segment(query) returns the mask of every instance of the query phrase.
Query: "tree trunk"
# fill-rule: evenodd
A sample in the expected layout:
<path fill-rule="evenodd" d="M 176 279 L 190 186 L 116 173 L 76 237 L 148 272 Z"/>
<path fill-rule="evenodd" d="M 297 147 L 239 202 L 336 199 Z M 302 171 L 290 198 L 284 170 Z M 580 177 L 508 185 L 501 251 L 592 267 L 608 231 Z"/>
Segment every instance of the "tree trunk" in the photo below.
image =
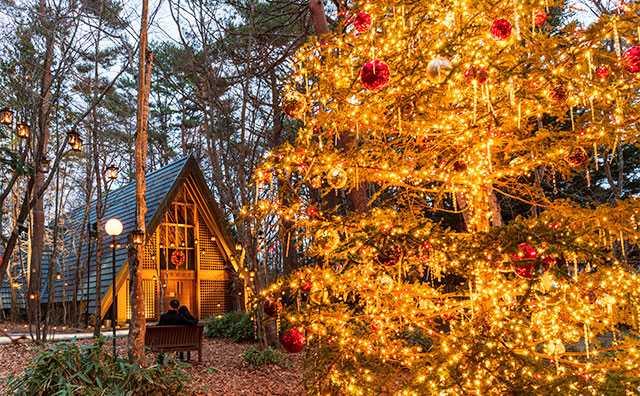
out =
<path fill-rule="evenodd" d="M 95 176 L 96 186 L 96 221 L 97 225 L 96 232 L 96 256 L 95 265 L 96 271 L 95 302 L 96 308 L 94 316 L 94 336 L 99 336 L 102 324 L 101 299 L 102 252 L 103 248 L 103 214 L 102 175 L 99 159 L 100 148 L 99 141 L 99 128 L 98 113 L 94 107 L 92 111 L 93 125 L 92 143 L 93 155 L 93 172 Z M 99 67 L 100 35 L 102 24 L 102 18 L 101 18 L 98 26 L 95 47 L 94 74 L 94 82 L 93 93 L 97 96 L 99 92 Z M 111 324 L 115 327 L 115 322 L 116 318 L 112 318 Z M 101 16 L 103 9 L 102 2 L 100 8 Z M 89 244 L 91 242 L 89 234 Z M 115 301 L 111 303 L 115 304 Z"/>
<path fill-rule="evenodd" d="M 320 36 L 329 32 L 328 25 L 324 8 L 323 0 L 309 0 L 309 7 L 313 24 L 316 32 L 316 36 Z"/>
<path fill-rule="evenodd" d="M 147 210 L 145 197 L 146 181 L 145 171 L 147 148 L 147 132 L 149 104 L 149 94 L 153 57 L 153 52 L 147 52 L 147 28 L 148 0 L 143 0 L 140 42 L 139 75 L 138 80 L 139 88 L 138 95 L 135 162 L 136 192 L 136 229 L 144 233 L 146 239 L 145 215 Z M 128 341 L 128 354 L 130 362 L 136 361 L 144 355 L 143 345 L 145 332 L 145 314 L 144 297 L 142 289 L 142 273 L 141 264 L 144 254 L 144 243 L 139 246 L 130 243 L 129 255 L 131 320 Z"/>
<path fill-rule="evenodd" d="M 33 188 L 33 192 L 36 201 L 32 213 L 32 259 L 29 278 L 27 307 L 30 323 L 36 323 L 36 342 L 42 341 L 42 335 L 40 330 L 41 320 L 40 298 L 41 288 L 41 265 L 44 247 L 45 216 L 44 211 L 43 196 L 37 193 L 43 189 L 45 181 L 45 174 L 40 169 L 39 162 L 45 156 L 49 132 L 49 118 L 51 107 L 51 91 L 52 69 L 55 40 L 51 31 L 46 39 L 45 57 L 44 57 L 39 108 L 38 127 L 38 140 L 34 157 L 35 181 Z M 43 0 L 41 0 L 40 5 L 41 18 L 46 22 L 47 9 Z"/>

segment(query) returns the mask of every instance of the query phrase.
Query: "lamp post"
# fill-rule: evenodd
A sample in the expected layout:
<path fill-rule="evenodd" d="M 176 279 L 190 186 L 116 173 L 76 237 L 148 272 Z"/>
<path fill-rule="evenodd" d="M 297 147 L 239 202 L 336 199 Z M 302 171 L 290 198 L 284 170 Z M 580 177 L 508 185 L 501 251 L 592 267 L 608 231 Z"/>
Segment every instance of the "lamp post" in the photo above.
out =
<path fill-rule="evenodd" d="M 85 328 L 88 328 L 89 315 L 90 291 L 90 277 L 91 249 L 91 245 L 93 240 L 97 239 L 97 223 L 96 222 L 87 224 L 88 228 L 88 241 L 87 266 L 86 279 L 87 277 L 86 285 L 87 283 L 86 292 L 86 301 L 85 324 Z"/>
<path fill-rule="evenodd" d="M 105 224 L 105 232 L 112 237 L 112 307 L 111 311 L 113 335 L 113 355 L 116 356 L 116 328 L 115 324 L 117 320 L 116 299 L 116 261 L 115 257 L 116 247 L 116 237 L 122 233 L 123 227 L 121 221 L 115 218 L 111 218 Z"/>

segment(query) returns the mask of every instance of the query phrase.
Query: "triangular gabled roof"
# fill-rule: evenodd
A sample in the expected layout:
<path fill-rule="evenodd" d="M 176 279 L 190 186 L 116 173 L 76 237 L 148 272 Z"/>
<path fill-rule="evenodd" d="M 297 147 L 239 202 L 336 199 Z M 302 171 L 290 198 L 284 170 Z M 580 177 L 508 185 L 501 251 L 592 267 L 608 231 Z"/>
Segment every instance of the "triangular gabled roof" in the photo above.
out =
<path fill-rule="evenodd" d="M 202 213 L 208 227 L 218 238 L 224 254 L 237 271 L 239 258 L 234 257 L 235 241 L 229 234 L 225 220 L 205 180 L 202 172 L 195 159 L 190 155 L 148 174 L 146 180 L 146 195 L 147 213 L 145 217 L 147 231 L 145 236 L 148 240 L 161 222 L 165 213 L 182 187 L 186 184 L 196 189 L 199 194 L 194 194 L 199 206 L 205 209 Z M 115 265 L 118 282 L 117 290 L 128 274 L 126 242 L 128 236 L 135 226 L 135 181 L 131 181 L 117 190 L 109 192 L 105 199 L 103 222 L 111 218 L 118 218 L 123 223 L 123 231 L 116 241 L 121 247 L 116 250 Z M 86 207 L 81 207 L 70 213 L 73 230 L 65 240 L 65 251 L 58 263 L 56 271 L 65 275 L 55 282 L 55 302 L 70 301 L 73 295 L 73 281 L 76 275 L 77 246 Z M 111 238 L 103 233 L 102 256 L 101 296 L 103 308 L 111 303 L 112 267 L 112 259 Z M 95 274 L 95 242 L 91 252 L 91 270 L 89 280 L 89 312 L 95 312 Z M 84 272 L 88 254 L 86 240 L 80 256 L 80 271 Z M 89 207 L 88 224 L 96 222 L 95 200 Z M 46 302 L 49 296 L 47 285 L 43 284 L 42 302 Z M 49 267 L 43 260 L 43 280 Z M 87 292 L 86 277 L 82 276 L 85 280 L 79 287 Z"/>

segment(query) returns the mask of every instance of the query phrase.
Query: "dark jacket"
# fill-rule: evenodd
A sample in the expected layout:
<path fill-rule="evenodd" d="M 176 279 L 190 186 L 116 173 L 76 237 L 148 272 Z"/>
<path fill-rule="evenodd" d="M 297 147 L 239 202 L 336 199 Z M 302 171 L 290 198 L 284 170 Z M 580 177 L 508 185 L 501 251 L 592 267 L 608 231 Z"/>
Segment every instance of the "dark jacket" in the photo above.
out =
<path fill-rule="evenodd" d="M 170 310 L 166 313 L 161 315 L 158 325 L 160 326 L 177 325 L 196 325 L 198 322 L 198 320 L 194 318 L 192 319 L 186 317 L 180 314 L 174 310 Z"/>

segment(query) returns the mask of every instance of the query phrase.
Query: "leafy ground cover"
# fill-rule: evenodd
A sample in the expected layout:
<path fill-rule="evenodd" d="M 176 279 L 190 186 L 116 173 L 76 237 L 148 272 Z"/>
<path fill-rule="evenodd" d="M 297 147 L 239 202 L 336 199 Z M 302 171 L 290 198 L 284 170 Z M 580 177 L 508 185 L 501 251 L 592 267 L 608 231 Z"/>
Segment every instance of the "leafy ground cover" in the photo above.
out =
<path fill-rule="evenodd" d="M 203 348 L 203 365 L 194 365 L 189 369 L 195 380 L 189 385 L 191 390 L 204 385 L 209 392 L 197 392 L 199 396 L 210 395 L 259 396 L 292 396 L 303 395 L 302 391 L 295 389 L 297 384 L 301 379 L 301 365 L 302 354 L 293 355 L 285 353 L 282 358 L 286 364 L 261 366 L 251 369 L 242 357 L 245 350 L 252 347 L 253 343 L 233 343 L 226 340 L 205 338 Z M 17 345 L 0 345 L 0 359 L 11 364 L 0 365 L 0 380 L 12 375 L 21 375 L 28 362 L 33 356 L 33 351 L 25 344 Z M 126 356 L 126 339 L 120 339 L 117 344 L 119 356 Z M 0 386 L 0 395 L 8 395 L 8 390 L 4 382 Z M 79 340 L 77 345 L 89 345 L 92 340 Z M 192 354 L 192 359 L 198 358 Z"/>

